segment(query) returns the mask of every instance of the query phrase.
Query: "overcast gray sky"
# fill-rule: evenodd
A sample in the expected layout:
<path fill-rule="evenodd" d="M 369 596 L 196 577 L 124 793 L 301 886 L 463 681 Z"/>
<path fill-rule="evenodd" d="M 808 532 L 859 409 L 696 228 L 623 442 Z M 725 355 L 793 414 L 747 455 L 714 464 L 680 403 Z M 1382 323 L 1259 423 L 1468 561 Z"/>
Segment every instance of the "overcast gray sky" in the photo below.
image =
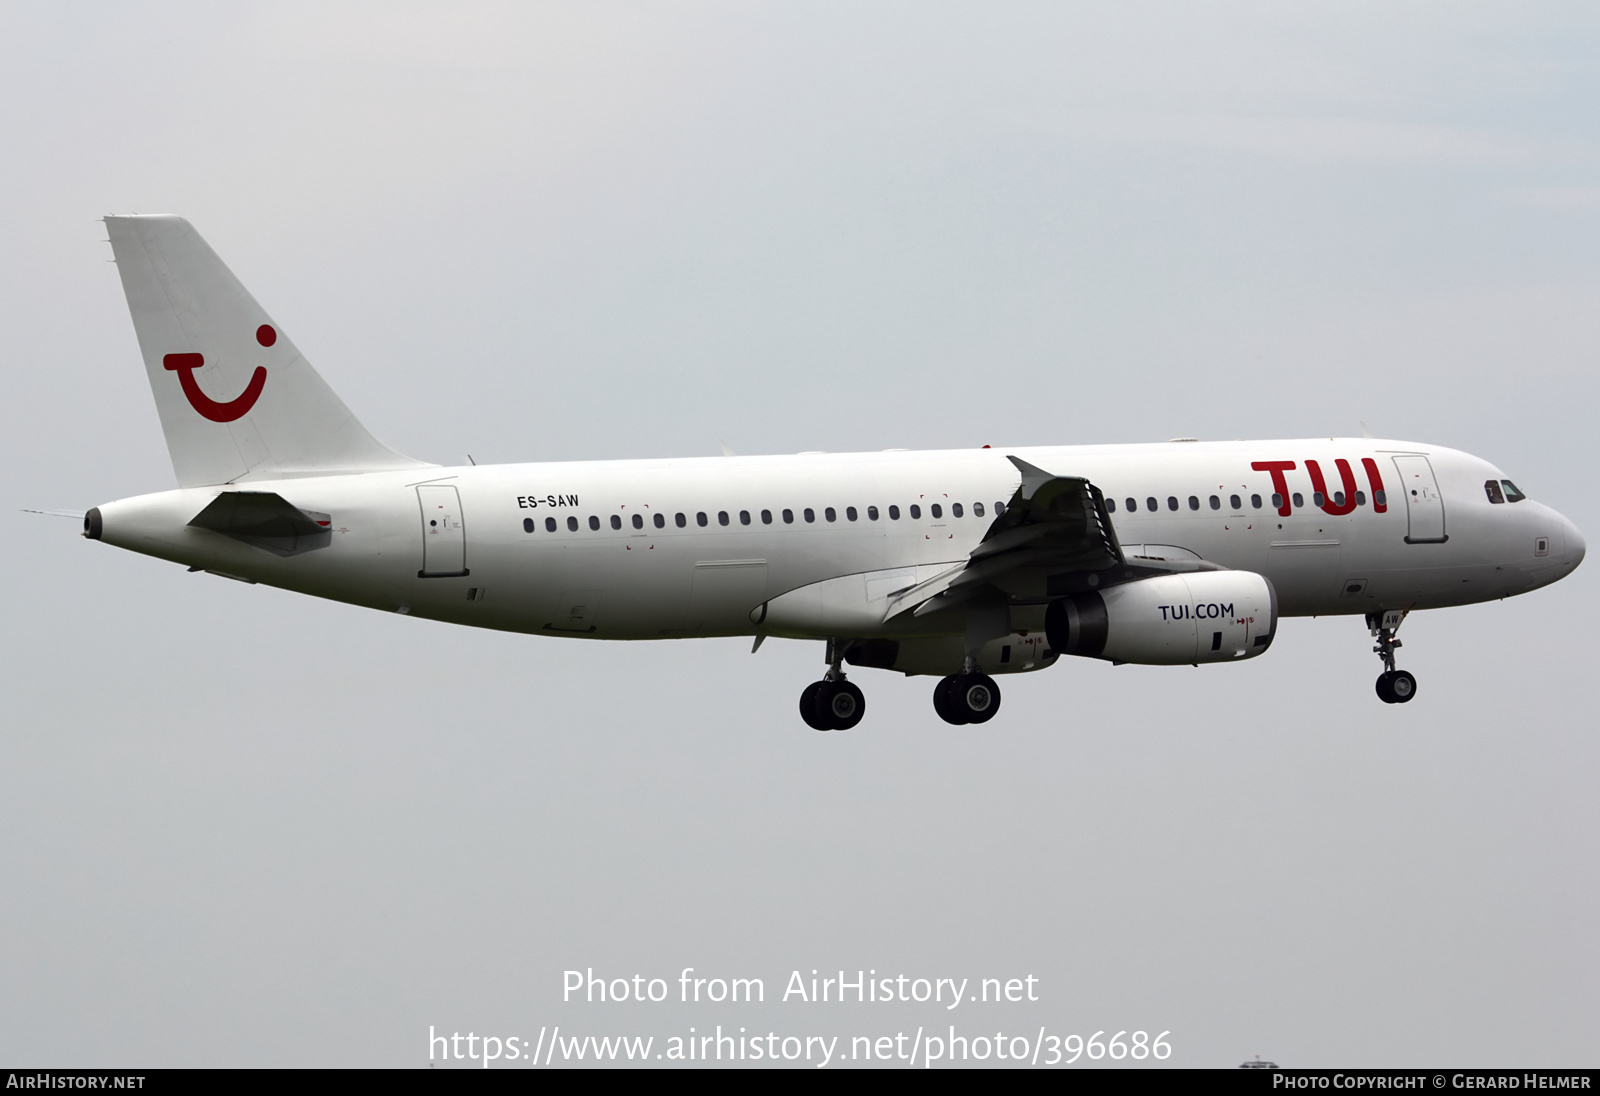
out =
<path fill-rule="evenodd" d="M 685 1035 L 687 1027 L 871 1036 L 955 1022 L 966 1034 L 1170 1030 L 1174 1064 L 1594 1065 L 1600 1013 L 1594 562 L 1558 586 L 1510 601 L 1414 616 L 1401 632 L 1419 699 L 1389 708 L 1372 694 L 1378 664 L 1359 618 L 1287 621 L 1269 657 L 1238 666 L 1161 669 L 1073 661 L 1004 682 L 1005 710 L 984 728 L 948 728 L 932 714 L 930 681 L 862 670 L 869 714 L 856 732 L 820 736 L 800 725 L 795 697 L 821 668 L 821 645 L 717 641 L 606 645 L 474 632 L 232 583 L 78 539 L 73 522 L 17 513 L 22 506 L 80 507 L 172 486 L 172 473 L 98 215 L 138 210 L 188 216 L 378 437 L 420 459 L 497 461 L 927 447 L 1377 433 L 1464 448 L 1492 461 L 1595 538 L 1600 293 L 1600 10 L 1591 4 L 317 4 L 0 4 L 0 144 L 6 166 L 0 294 L 8 378 L 0 415 L 7 545 L 0 797 L 0 1061 L 16 1065 L 425 1065 L 428 1031 Z M 960 1010 L 777 1003 L 791 970 L 1038 979 L 1040 1002 Z M 764 977 L 769 1003 L 755 1008 L 561 1004 L 561 971 L 591 966 L 608 975 Z"/>

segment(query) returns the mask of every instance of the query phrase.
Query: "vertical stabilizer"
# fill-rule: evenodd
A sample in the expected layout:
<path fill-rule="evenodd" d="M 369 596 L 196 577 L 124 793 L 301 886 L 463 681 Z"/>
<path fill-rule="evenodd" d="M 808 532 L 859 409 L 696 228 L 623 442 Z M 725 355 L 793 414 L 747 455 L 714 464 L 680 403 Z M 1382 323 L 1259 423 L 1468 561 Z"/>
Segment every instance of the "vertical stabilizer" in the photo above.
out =
<path fill-rule="evenodd" d="M 390 450 L 372 437 L 186 219 L 167 215 L 106 216 L 105 221 L 178 482 L 185 487 L 288 475 L 372 471 L 425 466 Z"/>

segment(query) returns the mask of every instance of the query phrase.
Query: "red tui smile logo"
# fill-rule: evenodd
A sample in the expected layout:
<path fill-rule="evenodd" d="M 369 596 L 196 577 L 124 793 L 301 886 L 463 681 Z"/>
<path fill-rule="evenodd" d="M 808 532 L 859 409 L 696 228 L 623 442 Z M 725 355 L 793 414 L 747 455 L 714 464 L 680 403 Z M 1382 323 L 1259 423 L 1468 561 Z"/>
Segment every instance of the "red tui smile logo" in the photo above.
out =
<path fill-rule="evenodd" d="M 216 401 L 207 396 L 194 376 L 194 371 L 204 365 L 204 356 L 198 353 L 176 353 L 163 356 L 164 369 L 178 373 L 182 390 L 193 408 L 204 417 L 212 422 L 225 423 L 239 419 L 253 408 L 263 389 L 267 375 L 265 367 L 257 366 L 243 392 L 233 400 L 224 403 Z M 256 333 L 257 341 L 263 346 L 271 347 L 276 340 L 276 333 L 269 325 L 263 325 Z"/>

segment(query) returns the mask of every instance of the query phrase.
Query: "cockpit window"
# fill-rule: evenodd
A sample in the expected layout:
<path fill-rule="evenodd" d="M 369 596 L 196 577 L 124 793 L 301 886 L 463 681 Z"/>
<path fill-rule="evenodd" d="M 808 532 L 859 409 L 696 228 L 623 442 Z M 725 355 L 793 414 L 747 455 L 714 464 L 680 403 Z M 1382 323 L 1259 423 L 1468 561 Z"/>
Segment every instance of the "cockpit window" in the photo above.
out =
<path fill-rule="evenodd" d="M 1500 484 L 1494 479 L 1490 479 L 1485 482 L 1484 487 L 1489 502 L 1493 504 L 1502 504 L 1506 501 L 1501 490 Z"/>
<path fill-rule="evenodd" d="M 1528 497 L 1516 487 L 1512 481 L 1508 480 L 1502 480 L 1501 483 L 1504 488 L 1507 501 L 1513 503 L 1519 502 L 1524 500 Z"/>

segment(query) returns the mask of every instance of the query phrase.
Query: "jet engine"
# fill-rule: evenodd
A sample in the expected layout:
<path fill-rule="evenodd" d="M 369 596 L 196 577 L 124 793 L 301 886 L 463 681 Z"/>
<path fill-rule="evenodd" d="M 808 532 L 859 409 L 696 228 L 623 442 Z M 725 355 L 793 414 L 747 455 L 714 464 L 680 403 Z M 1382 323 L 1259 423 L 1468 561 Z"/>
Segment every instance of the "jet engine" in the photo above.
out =
<path fill-rule="evenodd" d="M 1151 665 L 1221 662 L 1253 657 L 1266 651 L 1274 638 L 1277 611 L 1275 591 L 1265 576 L 1248 571 L 1210 571 L 1159 576 L 1074 595 L 1052 603 L 1046 613 L 1046 633 L 1053 652 Z"/>

